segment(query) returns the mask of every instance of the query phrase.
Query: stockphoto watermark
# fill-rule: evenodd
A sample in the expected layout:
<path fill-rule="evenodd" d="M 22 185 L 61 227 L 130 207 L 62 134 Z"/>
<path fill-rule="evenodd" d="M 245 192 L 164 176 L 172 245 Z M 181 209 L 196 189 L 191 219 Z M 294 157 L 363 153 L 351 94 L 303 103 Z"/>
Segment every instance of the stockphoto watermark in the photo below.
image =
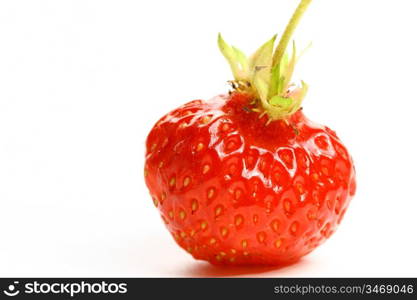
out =
<path fill-rule="evenodd" d="M 76 296 L 78 294 L 126 294 L 128 290 L 127 283 L 110 283 L 105 281 L 95 282 L 88 282 L 84 281 L 64 283 L 65 282 L 43 282 L 39 280 L 20 282 L 16 280 L 7 285 L 3 292 L 6 295 L 12 297 L 22 294 L 30 295 L 31 294 L 63 294 L 72 297 Z"/>

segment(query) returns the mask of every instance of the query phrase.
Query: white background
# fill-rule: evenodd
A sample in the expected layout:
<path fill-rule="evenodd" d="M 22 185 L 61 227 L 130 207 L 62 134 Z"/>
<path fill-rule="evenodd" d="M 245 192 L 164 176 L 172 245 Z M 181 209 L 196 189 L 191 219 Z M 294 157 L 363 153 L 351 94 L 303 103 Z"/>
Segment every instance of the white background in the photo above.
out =
<path fill-rule="evenodd" d="M 0 276 L 342 276 L 417 276 L 416 243 L 417 214 L 416 95 L 417 45 L 415 31 L 417 24 L 415 1 L 342 1 L 326 0 L 314 1 L 294 36 L 301 47 L 313 40 L 313 46 L 299 62 L 298 75 L 312 86 L 303 106 L 308 117 L 334 129 L 348 147 L 356 163 L 358 191 L 339 230 L 329 241 L 296 264 L 281 269 L 267 268 L 218 268 L 196 261 L 174 244 L 164 227 L 145 187 L 143 178 L 144 144 L 146 135 L 158 118 L 173 108 L 196 98 L 208 99 L 227 90 L 226 80 L 231 79 L 229 70 L 216 45 L 217 32 L 221 31 L 227 41 L 250 53 L 275 33 L 281 33 L 297 2 L 292 0 L 224 1 L 0 1 Z"/>

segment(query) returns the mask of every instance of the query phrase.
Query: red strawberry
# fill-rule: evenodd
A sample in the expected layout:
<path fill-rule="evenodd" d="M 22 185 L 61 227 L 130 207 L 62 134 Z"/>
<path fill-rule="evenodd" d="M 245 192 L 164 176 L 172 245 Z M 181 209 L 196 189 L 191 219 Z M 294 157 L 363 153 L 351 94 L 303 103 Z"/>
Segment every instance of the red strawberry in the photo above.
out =
<path fill-rule="evenodd" d="M 180 107 L 159 120 L 148 136 L 145 170 L 146 183 L 167 227 L 179 245 L 198 259 L 207 260 L 215 264 L 264 264 L 273 265 L 293 262 L 314 249 L 323 242 L 333 233 L 340 222 L 355 191 L 355 175 L 353 163 L 346 149 L 333 131 L 326 127 L 313 123 L 305 117 L 300 106 L 307 89 L 304 83 L 298 88 L 289 82 L 296 58 L 294 46 L 292 55 L 285 54 L 286 45 L 295 26 L 310 0 L 302 0 L 276 49 L 273 54 L 275 37 L 266 43 L 248 60 L 238 49 L 228 46 L 219 35 L 219 46 L 231 65 L 235 78 L 232 84 L 234 90 L 228 95 L 217 96 L 209 101 L 195 100 Z"/>

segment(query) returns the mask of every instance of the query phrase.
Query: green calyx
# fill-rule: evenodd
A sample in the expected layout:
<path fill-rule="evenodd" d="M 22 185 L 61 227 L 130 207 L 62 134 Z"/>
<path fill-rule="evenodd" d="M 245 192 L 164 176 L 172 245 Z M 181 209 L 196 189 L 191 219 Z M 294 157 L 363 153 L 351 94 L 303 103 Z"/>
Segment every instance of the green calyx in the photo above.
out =
<path fill-rule="evenodd" d="M 295 87 L 291 82 L 291 78 L 298 58 L 295 44 L 293 41 L 291 51 L 287 51 L 287 47 L 293 33 L 301 17 L 312 0 L 301 0 L 301 1 L 288 24 L 276 48 L 275 46 L 276 34 L 264 44 L 249 58 L 241 51 L 235 47 L 228 45 L 219 33 L 218 40 L 218 45 L 222 53 L 230 65 L 235 81 L 237 85 L 246 87 L 244 91 L 253 95 L 260 103 L 265 112 L 268 114 L 270 120 L 277 120 L 284 119 L 297 111 L 301 106 L 302 101 L 306 94 L 308 87 L 303 81 L 299 87 Z"/>

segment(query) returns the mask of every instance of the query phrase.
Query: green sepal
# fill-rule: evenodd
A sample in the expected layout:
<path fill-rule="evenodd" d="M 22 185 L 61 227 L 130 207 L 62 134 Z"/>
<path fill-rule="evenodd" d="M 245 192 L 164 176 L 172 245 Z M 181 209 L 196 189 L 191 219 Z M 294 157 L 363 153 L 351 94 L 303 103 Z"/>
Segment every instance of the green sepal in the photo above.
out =
<path fill-rule="evenodd" d="M 236 80 L 248 80 L 248 62 L 246 57 L 244 53 L 235 47 L 232 47 L 225 42 L 222 37 L 220 33 L 218 35 L 218 45 L 220 50 L 228 62 L 232 70 L 233 75 Z"/>
<path fill-rule="evenodd" d="M 280 86 L 282 83 L 282 81 L 280 75 L 281 71 L 280 64 L 277 64 L 271 68 L 271 74 L 270 83 L 268 96 L 271 97 L 277 94 Z"/>
<path fill-rule="evenodd" d="M 232 47 L 232 48 L 234 51 L 236 59 L 239 64 L 240 69 L 242 73 L 245 77 L 247 75 L 248 69 L 248 60 L 246 56 L 242 51 L 237 48 L 233 46 Z"/>
<path fill-rule="evenodd" d="M 251 57 L 249 61 L 249 66 L 252 79 L 256 76 L 261 76 L 264 81 L 269 81 L 269 75 L 271 70 L 273 50 L 274 50 L 274 45 L 277 35 L 274 35 L 271 39 L 262 45 Z"/>
<path fill-rule="evenodd" d="M 255 88 L 263 106 L 268 103 L 268 84 L 259 76 L 255 76 L 253 79 L 252 83 Z"/>
<path fill-rule="evenodd" d="M 288 62 L 286 62 L 283 74 L 281 75 L 283 78 L 283 83 L 280 92 L 285 92 L 286 88 L 287 89 L 293 74 L 297 58 L 296 54 L 296 50 L 295 41 L 292 42 L 293 46 L 291 58 Z"/>
<path fill-rule="evenodd" d="M 291 105 L 293 102 L 294 101 L 290 98 L 287 98 L 277 95 L 273 97 L 269 100 L 269 103 L 273 105 L 278 106 L 284 109 L 288 109 Z"/>
<path fill-rule="evenodd" d="M 270 73 L 271 73 L 272 57 L 274 48 L 274 44 L 276 39 L 276 34 L 271 39 L 262 45 L 251 57 L 249 61 L 250 75 L 251 82 L 255 87 L 258 93 L 261 100 L 267 101 L 269 85 Z"/>
<path fill-rule="evenodd" d="M 308 90 L 308 85 L 303 81 L 301 81 L 301 87 L 291 94 L 291 98 L 293 99 L 293 102 L 290 109 L 287 113 L 289 115 L 293 114 L 294 113 L 301 107 L 302 101 L 303 101 Z"/>

